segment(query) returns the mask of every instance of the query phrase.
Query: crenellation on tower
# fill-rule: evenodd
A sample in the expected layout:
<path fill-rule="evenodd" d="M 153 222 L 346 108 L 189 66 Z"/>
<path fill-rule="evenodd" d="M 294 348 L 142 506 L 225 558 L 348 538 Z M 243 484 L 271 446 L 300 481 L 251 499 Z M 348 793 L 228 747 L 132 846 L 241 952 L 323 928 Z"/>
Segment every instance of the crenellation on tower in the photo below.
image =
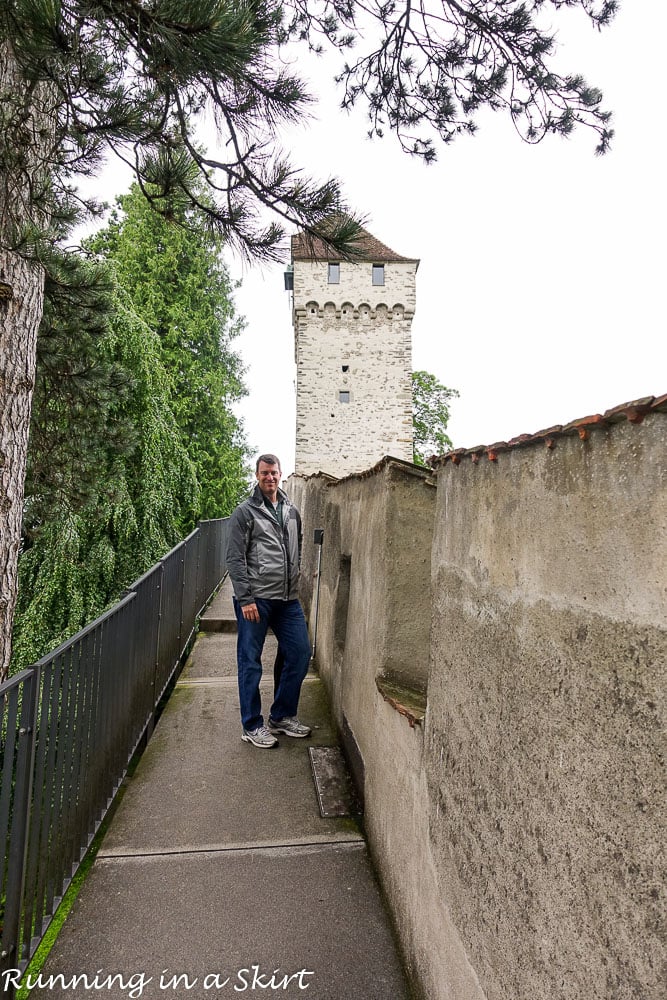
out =
<path fill-rule="evenodd" d="M 415 309 L 415 277 L 419 261 L 398 255 L 364 230 L 361 239 L 363 254 L 354 263 L 335 259 L 326 245 L 294 236 L 292 243 L 293 290 L 293 317 L 297 371 L 296 473 L 304 476 L 321 472 L 340 477 L 369 468 L 387 454 L 411 462 L 412 456 L 411 324 Z"/>

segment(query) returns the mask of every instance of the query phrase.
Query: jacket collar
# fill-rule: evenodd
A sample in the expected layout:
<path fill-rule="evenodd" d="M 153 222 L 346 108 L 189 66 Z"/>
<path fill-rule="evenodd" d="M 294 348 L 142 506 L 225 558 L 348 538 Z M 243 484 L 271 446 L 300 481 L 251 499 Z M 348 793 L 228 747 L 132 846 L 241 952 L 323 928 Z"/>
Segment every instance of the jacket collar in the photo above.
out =
<path fill-rule="evenodd" d="M 264 507 L 264 496 L 258 484 L 257 484 L 250 498 L 250 502 L 259 507 Z M 289 499 L 286 493 L 278 487 L 277 499 L 289 505 Z"/>

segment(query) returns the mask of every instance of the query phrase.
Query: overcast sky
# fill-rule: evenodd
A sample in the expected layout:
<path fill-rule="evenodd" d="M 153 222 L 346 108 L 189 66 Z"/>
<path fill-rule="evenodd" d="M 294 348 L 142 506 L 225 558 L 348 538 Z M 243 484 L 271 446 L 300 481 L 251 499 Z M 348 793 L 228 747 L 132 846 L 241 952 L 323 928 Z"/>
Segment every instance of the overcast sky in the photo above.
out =
<path fill-rule="evenodd" d="M 666 213 L 662 46 L 667 33 L 667 4 L 646 0 L 626 0 L 612 27 L 598 34 L 580 11 L 552 15 L 562 44 L 558 69 L 583 73 L 589 83 L 603 90 L 605 107 L 613 109 L 616 138 L 609 155 L 594 157 L 595 135 L 582 129 L 570 141 L 554 137 L 536 146 L 525 146 L 502 115 L 486 116 L 476 138 L 463 138 L 439 152 L 438 162 L 429 168 L 402 153 L 393 139 L 367 141 L 363 116 L 351 118 L 341 111 L 326 66 L 316 68 L 317 117 L 284 138 L 293 160 L 319 179 L 338 175 L 349 203 L 367 217 L 367 229 L 399 254 L 419 258 L 416 313 L 413 325 L 413 368 L 429 370 L 461 395 L 453 404 L 449 431 L 456 448 L 487 444 L 605 410 L 627 400 L 667 392 L 667 335 L 664 306 Z M 250 269 L 229 257 L 230 271 L 243 282 L 236 295 L 237 310 L 247 319 L 247 330 L 237 344 L 247 365 L 249 395 L 240 408 L 252 448 L 275 452 L 281 457 L 285 475 L 294 469 L 295 369 L 290 307 L 282 276 L 284 265 Z"/>

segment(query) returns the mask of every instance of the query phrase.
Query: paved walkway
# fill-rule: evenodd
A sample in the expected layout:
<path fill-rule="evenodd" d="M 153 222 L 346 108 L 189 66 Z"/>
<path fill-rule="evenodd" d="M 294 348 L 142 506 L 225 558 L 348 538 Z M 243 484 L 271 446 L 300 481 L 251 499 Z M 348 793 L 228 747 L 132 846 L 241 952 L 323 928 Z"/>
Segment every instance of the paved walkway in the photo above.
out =
<path fill-rule="evenodd" d="M 353 817 L 321 818 L 308 747 L 336 745 L 323 685 L 315 674 L 308 674 L 303 689 L 299 715 L 315 728 L 311 740 L 281 738 L 279 748 L 263 751 L 241 742 L 230 593 L 225 587 L 207 613 L 205 626 L 229 631 L 202 632 L 110 825 L 100 852 L 41 974 L 45 985 L 31 994 L 67 998 L 100 996 L 157 998 L 302 997 L 320 1000 L 400 1000 L 410 997 L 361 831 Z M 263 703 L 270 704 L 273 652 L 267 642 Z M 62 973 L 66 979 L 50 990 L 45 978 Z M 73 986 L 71 978 L 86 973 L 89 979 Z M 110 989 L 104 984 L 109 973 L 117 976 Z"/>

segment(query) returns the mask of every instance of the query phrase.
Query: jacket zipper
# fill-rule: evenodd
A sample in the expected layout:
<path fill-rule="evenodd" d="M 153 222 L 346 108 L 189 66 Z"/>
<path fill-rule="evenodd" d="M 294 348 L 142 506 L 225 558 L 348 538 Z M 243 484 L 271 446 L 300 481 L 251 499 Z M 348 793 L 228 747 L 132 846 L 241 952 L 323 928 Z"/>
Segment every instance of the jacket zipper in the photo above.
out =
<path fill-rule="evenodd" d="M 285 515 L 285 502 L 283 501 L 283 526 L 281 526 L 276 514 L 273 517 L 263 503 L 257 506 L 264 516 L 266 516 L 278 530 L 284 560 L 283 583 L 283 600 L 289 600 L 289 586 L 290 582 L 287 527 L 288 519 Z"/>

